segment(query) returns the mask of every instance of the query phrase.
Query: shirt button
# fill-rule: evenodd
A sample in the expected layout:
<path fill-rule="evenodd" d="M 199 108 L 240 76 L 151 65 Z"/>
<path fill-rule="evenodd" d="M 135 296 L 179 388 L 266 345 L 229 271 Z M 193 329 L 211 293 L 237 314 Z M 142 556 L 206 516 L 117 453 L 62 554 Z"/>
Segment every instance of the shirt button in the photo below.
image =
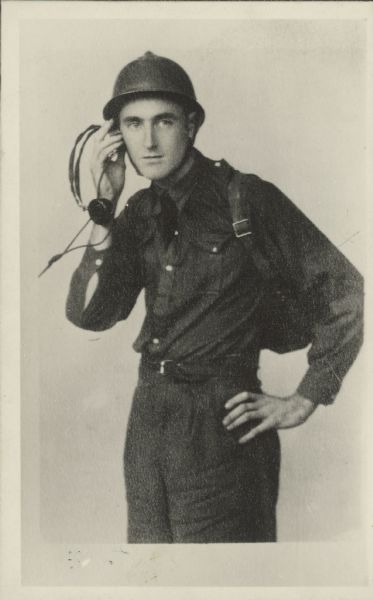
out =
<path fill-rule="evenodd" d="M 99 258 L 98 257 L 95 261 L 96 266 L 101 266 L 103 262 L 103 259 Z"/>
<path fill-rule="evenodd" d="M 154 345 L 158 345 L 160 342 L 161 341 L 157 338 L 153 338 L 152 342 Z"/>
<path fill-rule="evenodd" d="M 171 265 L 166 265 L 165 269 L 170 272 L 173 270 L 173 266 Z"/>
<path fill-rule="evenodd" d="M 218 252 L 218 248 L 219 247 L 215 246 L 212 248 L 212 252 L 217 253 Z"/>
<path fill-rule="evenodd" d="M 178 236 L 179 234 L 180 233 L 176 230 L 174 233 L 175 236 Z"/>

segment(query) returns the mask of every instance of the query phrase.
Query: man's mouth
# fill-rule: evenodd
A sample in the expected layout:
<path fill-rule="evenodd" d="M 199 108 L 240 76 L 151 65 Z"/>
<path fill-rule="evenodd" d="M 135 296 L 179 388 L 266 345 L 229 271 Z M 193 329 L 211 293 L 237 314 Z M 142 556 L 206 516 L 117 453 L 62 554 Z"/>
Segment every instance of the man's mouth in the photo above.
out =
<path fill-rule="evenodd" d="M 158 160 L 163 158 L 163 156 L 161 155 L 156 155 L 152 156 L 148 155 L 143 157 L 144 160 Z"/>

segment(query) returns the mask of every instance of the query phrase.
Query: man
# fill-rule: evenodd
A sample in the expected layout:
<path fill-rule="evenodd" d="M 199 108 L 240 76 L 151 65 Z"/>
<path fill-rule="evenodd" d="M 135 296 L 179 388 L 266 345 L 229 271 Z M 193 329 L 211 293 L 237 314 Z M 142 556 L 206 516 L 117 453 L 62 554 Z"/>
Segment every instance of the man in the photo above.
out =
<path fill-rule="evenodd" d="M 116 80 L 113 97 L 104 108 L 105 125 L 97 132 L 91 159 L 91 171 L 99 193 L 116 204 L 124 185 L 124 155 L 126 151 L 136 171 L 151 181 L 151 187 L 135 194 L 120 215 L 109 226 L 95 225 L 83 260 L 73 276 L 67 303 L 67 317 L 80 328 L 103 331 L 129 315 L 141 290 L 145 288 L 146 318 L 133 348 L 143 354 L 128 427 L 125 452 L 125 472 L 128 507 L 128 542 L 137 543 L 259 542 L 276 540 L 276 509 L 280 455 L 277 429 L 299 426 L 313 413 L 319 403 L 328 404 L 334 400 L 342 380 L 358 352 L 362 337 L 362 279 L 349 262 L 281 192 L 268 182 L 253 178 L 261 204 L 253 203 L 253 222 L 257 224 L 263 246 L 275 246 L 283 264 L 283 274 L 313 310 L 308 370 L 295 393 L 285 399 L 262 393 L 257 375 L 264 326 L 262 309 L 269 289 L 248 247 L 234 233 L 228 195 L 233 171 L 226 162 L 212 162 L 194 149 L 194 139 L 205 117 L 187 73 L 173 61 L 148 53 L 124 67 Z M 91 298 L 87 293 L 88 284 L 95 272 L 99 278 Z"/>

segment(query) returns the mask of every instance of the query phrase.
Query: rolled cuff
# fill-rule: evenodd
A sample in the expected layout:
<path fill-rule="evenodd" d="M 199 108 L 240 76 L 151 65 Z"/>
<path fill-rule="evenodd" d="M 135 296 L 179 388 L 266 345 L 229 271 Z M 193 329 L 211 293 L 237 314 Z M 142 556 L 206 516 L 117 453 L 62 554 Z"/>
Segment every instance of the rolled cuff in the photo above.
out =
<path fill-rule="evenodd" d="M 297 389 L 297 393 L 313 402 L 317 404 L 329 405 L 333 403 L 341 387 L 342 381 L 335 372 L 332 367 L 322 369 L 322 371 L 316 371 L 311 368 L 306 373 Z"/>

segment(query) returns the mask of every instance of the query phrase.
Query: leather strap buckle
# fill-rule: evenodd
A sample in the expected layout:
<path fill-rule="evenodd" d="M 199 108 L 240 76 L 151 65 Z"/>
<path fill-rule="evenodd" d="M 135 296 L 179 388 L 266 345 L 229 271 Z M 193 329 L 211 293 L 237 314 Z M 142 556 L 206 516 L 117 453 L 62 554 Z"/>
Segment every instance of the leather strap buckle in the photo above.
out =
<path fill-rule="evenodd" d="M 251 235 L 252 231 L 248 229 L 248 219 L 241 219 L 243 220 L 236 221 L 232 223 L 235 234 L 236 237 L 239 238 L 243 237 L 247 235 Z"/>

